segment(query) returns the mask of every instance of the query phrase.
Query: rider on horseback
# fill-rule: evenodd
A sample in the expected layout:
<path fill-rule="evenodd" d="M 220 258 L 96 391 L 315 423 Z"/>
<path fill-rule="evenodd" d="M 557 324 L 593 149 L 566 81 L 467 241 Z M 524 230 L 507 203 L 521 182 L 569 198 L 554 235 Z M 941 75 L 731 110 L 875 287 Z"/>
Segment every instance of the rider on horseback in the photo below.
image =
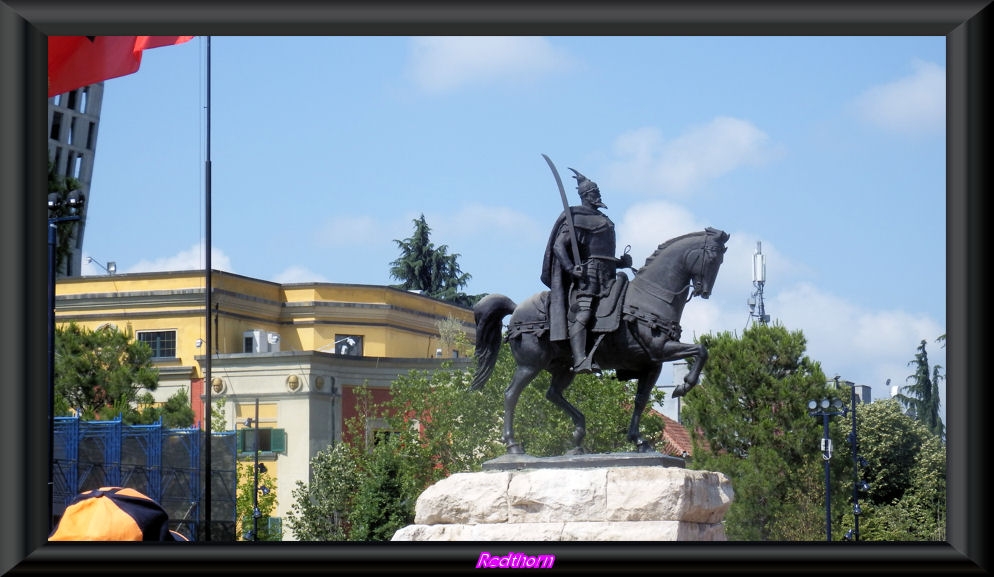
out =
<path fill-rule="evenodd" d="M 541 281 L 551 289 L 549 300 L 550 340 L 559 341 L 569 339 L 574 361 L 574 373 L 588 373 L 600 370 L 587 353 L 587 333 L 600 299 L 608 295 L 617 277 L 617 268 L 632 267 L 632 258 L 627 252 L 618 258 L 614 257 L 616 246 L 615 226 L 610 218 L 597 209 L 608 207 L 602 203 L 598 185 L 572 168 L 582 205 L 569 207 L 573 219 L 567 219 L 565 211 L 559 216 L 552 230 L 543 261 Z M 571 255 L 571 247 L 574 243 L 577 247 L 581 262 L 575 262 Z M 565 307 L 570 303 L 568 314 Z"/>

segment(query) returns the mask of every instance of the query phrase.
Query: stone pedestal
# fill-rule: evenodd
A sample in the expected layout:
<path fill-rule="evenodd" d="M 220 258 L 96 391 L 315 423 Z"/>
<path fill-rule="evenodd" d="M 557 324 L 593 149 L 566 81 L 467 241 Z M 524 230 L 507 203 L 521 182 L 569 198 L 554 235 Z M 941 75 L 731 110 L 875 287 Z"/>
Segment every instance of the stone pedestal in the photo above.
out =
<path fill-rule="evenodd" d="M 733 499 L 733 493 L 729 480 L 722 473 L 688 470 L 681 467 L 682 460 L 660 455 L 608 454 L 570 457 L 539 458 L 509 455 L 486 463 L 482 472 L 455 474 L 426 489 L 417 501 L 415 523 L 400 530 L 392 537 L 395 541 L 726 541 L 722 520 Z"/>

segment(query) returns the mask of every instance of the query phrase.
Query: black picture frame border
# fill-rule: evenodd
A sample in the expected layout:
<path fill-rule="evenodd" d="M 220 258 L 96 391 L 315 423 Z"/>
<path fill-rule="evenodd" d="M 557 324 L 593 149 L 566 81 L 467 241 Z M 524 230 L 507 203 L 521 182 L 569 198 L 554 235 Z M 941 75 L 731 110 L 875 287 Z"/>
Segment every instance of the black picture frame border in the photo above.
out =
<path fill-rule="evenodd" d="M 0 305 L 5 332 L 0 352 L 4 470 L 0 474 L 0 495 L 5 495 L 8 526 L 0 543 L 0 573 L 139 573 L 153 570 L 255 573 L 308 573 L 392 571 L 444 573 L 472 570 L 481 551 L 557 555 L 556 569 L 574 572 L 763 573 L 821 572 L 986 573 L 989 502 L 983 476 L 989 448 L 988 390 L 980 370 L 987 340 L 980 323 L 987 310 L 982 283 L 987 269 L 984 208 L 989 190 L 989 101 L 991 10 L 989 1 L 747 2 L 713 1 L 586 3 L 567 6 L 550 3 L 360 2 L 322 4 L 302 1 L 230 3 L 218 1 L 0 0 L 0 261 L 5 264 Z M 550 35 L 939 35 L 947 38 L 947 404 L 948 520 L 947 543 L 548 543 L 378 543 L 178 544 L 47 544 L 46 463 L 46 296 L 45 209 L 41 201 L 45 187 L 47 103 L 44 76 L 47 34 L 153 34 L 208 35 L 546 34 Z"/>

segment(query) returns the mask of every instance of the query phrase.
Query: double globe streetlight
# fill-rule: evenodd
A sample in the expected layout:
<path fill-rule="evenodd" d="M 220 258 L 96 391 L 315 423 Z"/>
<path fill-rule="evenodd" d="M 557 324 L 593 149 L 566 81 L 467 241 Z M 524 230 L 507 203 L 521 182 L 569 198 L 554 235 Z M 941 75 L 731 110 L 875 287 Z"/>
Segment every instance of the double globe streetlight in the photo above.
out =
<path fill-rule="evenodd" d="M 829 417 L 841 415 L 845 416 L 848 412 L 848 408 L 844 406 L 841 400 L 837 399 L 831 400 L 824 398 L 819 402 L 811 399 L 808 403 L 809 415 L 823 418 L 823 436 L 820 447 L 824 464 L 826 522 L 826 540 L 831 542 L 831 500 L 830 477 L 830 461 L 832 454 L 832 442 L 829 431 Z"/>
<path fill-rule="evenodd" d="M 832 442 L 829 431 L 829 418 L 833 416 L 848 416 L 851 412 L 851 430 L 848 436 L 853 462 L 853 503 L 854 527 L 848 530 L 842 540 L 849 541 L 859 541 L 859 518 L 862 512 L 859 502 L 859 494 L 869 492 L 870 486 L 866 481 L 859 478 L 859 469 L 867 466 L 866 460 L 858 454 L 856 407 L 858 400 L 855 384 L 851 384 L 851 403 L 847 408 L 841 400 L 824 398 L 819 401 L 812 400 L 808 402 L 809 415 L 822 418 L 823 426 L 823 436 L 820 447 L 824 464 L 826 523 L 826 540 L 831 542 L 831 504 L 830 461 L 832 454 Z M 838 390 L 840 376 L 836 376 L 834 379 Z"/>

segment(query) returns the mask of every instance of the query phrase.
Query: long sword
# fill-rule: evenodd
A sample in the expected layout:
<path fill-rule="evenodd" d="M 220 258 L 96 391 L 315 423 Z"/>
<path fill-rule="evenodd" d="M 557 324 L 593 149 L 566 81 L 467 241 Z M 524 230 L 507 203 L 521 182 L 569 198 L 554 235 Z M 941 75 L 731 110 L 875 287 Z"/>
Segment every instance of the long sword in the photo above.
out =
<path fill-rule="evenodd" d="M 572 214 L 560 176 L 552 160 L 544 152 L 542 155 L 548 164 L 554 176 L 561 196 L 567 223 L 570 233 L 572 242 L 571 243 L 572 251 L 574 259 L 574 265 L 579 265 L 581 262 L 573 220 Z"/>

